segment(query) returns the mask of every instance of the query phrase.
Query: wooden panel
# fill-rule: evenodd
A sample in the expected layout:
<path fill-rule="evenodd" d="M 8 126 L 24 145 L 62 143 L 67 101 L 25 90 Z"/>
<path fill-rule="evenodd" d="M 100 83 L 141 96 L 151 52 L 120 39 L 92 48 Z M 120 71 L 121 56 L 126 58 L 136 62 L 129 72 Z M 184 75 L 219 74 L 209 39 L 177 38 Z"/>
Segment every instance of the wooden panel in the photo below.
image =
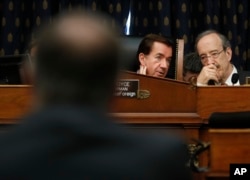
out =
<path fill-rule="evenodd" d="M 139 80 L 139 90 L 147 90 L 150 92 L 150 96 L 145 99 L 141 99 L 125 97 L 114 97 L 110 111 L 112 116 L 116 117 L 120 123 L 127 124 L 134 126 L 138 128 L 147 129 L 156 129 L 154 128 L 169 130 L 176 132 L 183 135 L 190 141 L 192 138 L 199 139 L 199 129 L 202 125 L 202 121 L 199 116 L 196 112 L 196 90 L 191 88 L 193 87 L 186 82 L 163 78 L 159 78 L 123 71 L 119 79 L 135 79 Z"/>
<path fill-rule="evenodd" d="M 120 97 L 114 98 L 113 104 L 111 108 L 113 112 L 138 112 L 136 113 L 145 112 L 179 112 L 183 113 L 188 112 L 196 112 L 196 91 L 187 83 L 180 81 L 176 81 L 171 79 L 161 78 L 157 78 L 149 76 L 138 74 L 131 72 L 125 72 L 121 75 L 120 79 L 139 79 L 139 85 L 141 90 L 146 90 L 150 91 L 150 96 L 146 99 L 142 99 L 128 98 Z"/>
<path fill-rule="evenodd" d="M 250 110 L 250 86 L 218 86 L 220 87 L 214 86 L 210 86 L 208 87 L 198 87 L 197 90 L 197 114 L 199 114 L 202 119 L 207 120 L 212 112 L 230 112 L 245 111 Z"/>
<path fill-rule="evenodd" d="M 221 174 L 226 173 L 229 177 L 229 168 L 231 163 L 250 163 L 250 129 L 210 129 L 209 132 L 209 138 L 211 143 L 210 152 L 210 163 L 211 167 L 210 173 L 216 174 L 220 173 Z"/>
<path fill-rule="evenodd" d="M 32 94 L 32 90 L 31 86 L 25 85 L 1 85 L 0 88 L 0 118 L 1 124 L 7 124 L 16 122 L 16 118 L 20 117 L 21 116 L 25 113 L 31 108 Z"/>
<path fill-rule="evenodd" d="M 176 55 L 176 80 L 181 80 L 182 82 L 183 78 L 183 67 L 184 51 L 184 39 L 177 39 L 176 42 L 177 40 Z"/>
<path fill-rule="evenodd" d="M 169 125 L 179 124 L 185 126 L 190 126 L 195 127 L 200 126 L 202 122 L 198 115 L 195 113 L 112 113 L 112 115 L 118 118 L 119 118 L 121 123 L 138 124 L 171 124 Z"/>

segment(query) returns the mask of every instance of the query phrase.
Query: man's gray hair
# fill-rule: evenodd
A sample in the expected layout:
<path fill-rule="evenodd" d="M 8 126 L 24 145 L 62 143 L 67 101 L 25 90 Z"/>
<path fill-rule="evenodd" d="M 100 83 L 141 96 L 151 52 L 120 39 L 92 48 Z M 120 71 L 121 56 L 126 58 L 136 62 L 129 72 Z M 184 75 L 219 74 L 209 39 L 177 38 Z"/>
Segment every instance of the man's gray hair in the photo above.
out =
<path fill-rule="evenodd" d="M 229 47 L 230 49 L 231 47 L 231 46 L 230 42 L 227 37 L 215 30 L 214 30 L 210 29 L 212 30 L 207 30 L 201 33 L 196 37 L 195 44 L 195 50 L 197 53 L 197 45 L 201 38 L 202 38 L 207 35 L 212 34 L 217 34 L 221 40 L 222 44 L 224 50 Z"/>

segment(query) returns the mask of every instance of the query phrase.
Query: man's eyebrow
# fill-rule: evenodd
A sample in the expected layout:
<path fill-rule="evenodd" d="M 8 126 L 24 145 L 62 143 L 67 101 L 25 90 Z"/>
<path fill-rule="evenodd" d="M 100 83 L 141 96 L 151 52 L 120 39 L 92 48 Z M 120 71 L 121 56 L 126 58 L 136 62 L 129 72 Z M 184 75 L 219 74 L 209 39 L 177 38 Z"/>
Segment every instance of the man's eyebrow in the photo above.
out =
<path fill-rule="evenodd" d="M 158 52 L 158 53 L 155 54 L 157 55 L 164 56 L 164 54 Z"/>
<path fill-rule="evenodd" d="M 166 56 L 164 54 L 159 52 L 159 53 L 154 54 L 157 56 Z M 172 54 L 171 56 L 168 58 L 172 58 Z"/>
<path fill-rule="evenodd" d="M 212 50 L 207 53 L 219 52 L 216 48 L 215 50 Z M 207 54 L 203 53 L 198 56 L 203 56 Z"/>
<path fill-rule="evenodd" d="M 208 53 L 216 52 L 219 52 L 219 50 L 215 49 L 217 50 L 212 50 Z"/>

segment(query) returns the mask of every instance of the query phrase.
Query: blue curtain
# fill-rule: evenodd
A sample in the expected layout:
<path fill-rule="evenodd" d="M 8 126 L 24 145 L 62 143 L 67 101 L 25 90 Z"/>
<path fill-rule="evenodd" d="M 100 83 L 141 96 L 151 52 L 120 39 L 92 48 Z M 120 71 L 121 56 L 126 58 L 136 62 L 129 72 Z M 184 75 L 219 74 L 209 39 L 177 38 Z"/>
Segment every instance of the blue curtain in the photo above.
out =
<path fill-rule="evenodd" d="M 1 20 L 0 39 L 0 55 L 16 54 L 23 53 L 25 50 L 27 41 L 33 36 L 33 30 L 38 27 L 44 22 L 52 21 L 54 15 L 58 14 L 63 10 L 70 10 L 74 7 L 85 9 L 92 11 L 101 11 L 106 13 L 112 17 L 111 26 L 118 26 L 122 27 L 123 35 L 136 36 L 143 36 L 149 33 L 156 33 L 177 38 L 183 38 L 185 41 L 185 54 L 194 50 L 194 40 L 198 33 L 207 29 L 215 29 L 224 34 L 228 37 L 232 44 L 233 53 L 233 57 L 232 61 L 236 66 L 246 70 L 250 70 L 250 12 L 248 11 L 250 4 L 250 0 L 28 0 L 2 0 L 0 3 L 0 16 Z"/>

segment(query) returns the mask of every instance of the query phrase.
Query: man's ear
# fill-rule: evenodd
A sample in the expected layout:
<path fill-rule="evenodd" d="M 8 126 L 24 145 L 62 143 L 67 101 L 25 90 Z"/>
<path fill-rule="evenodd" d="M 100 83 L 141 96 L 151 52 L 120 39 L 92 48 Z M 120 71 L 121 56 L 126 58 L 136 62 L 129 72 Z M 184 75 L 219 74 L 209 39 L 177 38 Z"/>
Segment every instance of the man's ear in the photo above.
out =
<path fill-rule="evenodd" d="M 142 66 L 146 66 L 145 60 L 145 56 L 144 53 L 139 53 L 139 58 L 138 56 L 139 60 L 139 61 Z"/>

